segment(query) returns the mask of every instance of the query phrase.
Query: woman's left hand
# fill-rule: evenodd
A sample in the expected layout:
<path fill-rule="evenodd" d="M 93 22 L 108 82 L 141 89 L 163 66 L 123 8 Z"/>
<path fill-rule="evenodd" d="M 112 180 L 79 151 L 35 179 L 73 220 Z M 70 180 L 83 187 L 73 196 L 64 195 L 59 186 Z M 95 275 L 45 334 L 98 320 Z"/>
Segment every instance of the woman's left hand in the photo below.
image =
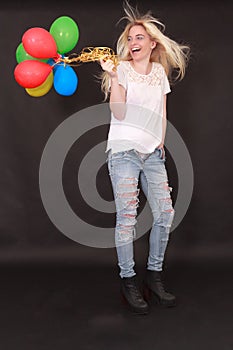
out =
<path fill-rule="evenodd" d="M 164 159 L 165 155 L 164 144 L 163 143 L 159 143 L 161 144 L 156 148 L 161 149 L 162 149 L 162 159 Z"/>
<path fill-rule="evenodd" d="M 105 56 L 107 55 L 103 56 L 99 61 L 101 66 L 103 70 L 107 72 L 109 74 L 110 78 L 117 78 L 117 75 L 116 68 L 113 61 L 111 59 L 107 59 Z"/>

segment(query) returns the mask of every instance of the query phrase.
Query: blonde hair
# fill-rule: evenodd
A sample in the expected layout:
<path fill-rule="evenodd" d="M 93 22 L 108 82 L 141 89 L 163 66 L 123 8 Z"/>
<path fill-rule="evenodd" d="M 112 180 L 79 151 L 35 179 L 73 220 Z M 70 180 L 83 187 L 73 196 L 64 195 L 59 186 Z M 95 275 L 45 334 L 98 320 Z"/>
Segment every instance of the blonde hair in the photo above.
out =
<path fill-rule="evenodd" d="M 190 55 L 190 47 L 184 44 L 178 43 L 164 34 L 165 29 L 165 25 L 152 15 L 150 11 L 143 15 L 140 14 L 138 10 L 129 5 L 128 1 L 124 1 L 123 8 L 127 16 L 122 17 L 119 22 L 125 18 L 128 22 L 124 30 L 117 41 L 117 49 L 116 51 L 119 61 L 127 61 L 132 59 L 128 47 L 128 33 L 131 28 L 136 25 L 141 25 L 146 31 L 152 40 L 153 40 L 157 43 L 151 54 L 150 61 L 162 64 L 168 77 L 170 84 L 174 84 L 175 82 L 184 78 L 187 65 Z M 109 76 L 107 72 L 102 72 L 101 77 L 101 89 L 105 96 L 105 102 L 109 94 Z M 175 71 L 176 75 L 173 74 Z"/>

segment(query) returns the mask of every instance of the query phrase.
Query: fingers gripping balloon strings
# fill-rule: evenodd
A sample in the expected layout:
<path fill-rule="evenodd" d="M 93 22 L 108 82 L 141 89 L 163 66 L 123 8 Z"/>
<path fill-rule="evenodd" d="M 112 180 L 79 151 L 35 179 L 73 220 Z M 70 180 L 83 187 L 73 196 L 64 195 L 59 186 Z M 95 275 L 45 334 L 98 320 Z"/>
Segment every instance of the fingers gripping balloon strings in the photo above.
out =
<path fill-rule="evenodd" d="M 115 71 L 118 64 L 118 61 L 117 56 L 111 48 L 105 47 L 87 47 L 82 50 L 80 54 L 78 56 L 75 52 L 67 57 L 61 57 L 57 59 L 55 64 L 60 64 L 62 61 L 65 65 L 66 64 L 73 66 L 77 66 L 81 63 L 89 62 L 98 61 L 101 59 L 105 60 L 104 61 L 108 60 L 112 60 L 112 61 L 115 66 Z"/>

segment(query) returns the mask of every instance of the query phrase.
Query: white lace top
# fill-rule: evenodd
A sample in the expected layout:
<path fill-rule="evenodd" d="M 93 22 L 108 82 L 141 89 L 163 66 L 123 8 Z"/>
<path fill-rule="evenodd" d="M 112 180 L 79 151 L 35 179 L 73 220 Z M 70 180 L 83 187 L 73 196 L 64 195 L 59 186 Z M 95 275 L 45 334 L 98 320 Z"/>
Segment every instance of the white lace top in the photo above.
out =
<path fill-rule="evenodd" d="M 121 121 L 115 118 L 112 112 L 107 144 L 106 152 L 111 149 L 112 153 L 133 149 L 143 153 L 150 153 L 154 151 L 157 146 L 161 143 L 162 137 L 162 121 L 163 113 L 164 95 L 171 91 L 169 83 L 163 66 L 159 63 L 153 62 L 151 72 L 146 75 L 139 74 L 134 70 L 129 61 L 121 61 L 117 68 L 119 82 L 126 90 L 126 111 L 125 118 Z"/>

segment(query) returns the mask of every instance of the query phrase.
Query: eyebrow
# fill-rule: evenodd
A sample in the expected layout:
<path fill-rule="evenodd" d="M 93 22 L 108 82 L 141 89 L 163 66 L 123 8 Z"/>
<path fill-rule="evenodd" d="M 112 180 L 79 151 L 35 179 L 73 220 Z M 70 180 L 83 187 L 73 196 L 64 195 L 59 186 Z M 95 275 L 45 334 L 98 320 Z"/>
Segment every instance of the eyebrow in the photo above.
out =
<path fill-rule="evenodd" d="M 143 34 L 137 34 L 134 36 L 141 36 L 145 37 L 145 35 Z M 131 38 L 133 36 L 128 36 L 128 38 Z"/>

